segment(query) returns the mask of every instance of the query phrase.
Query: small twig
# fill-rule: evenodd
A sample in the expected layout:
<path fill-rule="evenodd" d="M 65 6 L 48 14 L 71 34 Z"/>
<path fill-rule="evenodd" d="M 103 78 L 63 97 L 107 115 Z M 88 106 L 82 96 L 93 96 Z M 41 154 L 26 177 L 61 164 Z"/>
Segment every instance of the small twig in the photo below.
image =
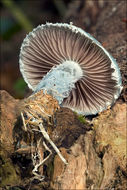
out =
<path fill-rule="evenodd" d="M 20 154 L 27 153 L 31 153 L 31 150 L 32 148 L 34 153 L 35 151 L 35 147 L 33 146 L 34 147 L 28 146 L 24 148 L 19 148 L 19 149 L 14 152 L 16 152 Z"/>
<path fill-rule="evenodd" d="M 62 155 L 59 150 L 50 138 L 48 134 L 45 130 L 41 122 L 39 125 L 39 129 L 40 128 L 42 134 L 43 134 L 44 137 L 52 146 L 61 159 L 65 164 L 69 164 L 67 162 Z"/>
<path fill-rule="evenodd" d="M 24 117 L 22 112 L 21 111 L 21 115 L 23 123 L 25 130 L 26 132 L 27 130 L 27 129 Z"/>
<path fill-rule="evenodd" d="M 38 170 L 41 165 L 43 165 L 46 160 L 49 160 L 47 159 L 51 156 L 52 152 L 47 146 L 44 141 L 43 144 L 43 145 L 46 150 L 49 151 L 49 155 L 44 159 L 43 160 L 39 151 L 37 152 L 39 153 L 38 156 L 40 159 L 38 164 L 34 164 L 35 166 L 33 170 L 32 169 L 32 173 L 35 175 L 34 180 L 36 178 L 42 181 L 44 179 L 44 175 L 43 177 L 37 173 Z M 41 138 L 37 144 L 37 148 L 39 149 L 40 144 L 41 140 Z"/>

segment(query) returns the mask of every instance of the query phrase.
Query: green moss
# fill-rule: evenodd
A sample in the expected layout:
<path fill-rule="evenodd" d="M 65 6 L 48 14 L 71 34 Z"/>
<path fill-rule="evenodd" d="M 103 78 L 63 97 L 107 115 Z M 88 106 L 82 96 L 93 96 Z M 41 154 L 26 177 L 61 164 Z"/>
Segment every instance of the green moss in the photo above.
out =
<path fill-rule="evenodd" d="M 3 152 L 5 151 L 1 151 L 0 154 L 1 152 L 0 159 L 1 160 L 0 167 L 0 175 L 2 179 L 0 186 L 1 187 L 5 187 L 7 185 L 15 185 L 20 183 L 20 178 L 17 174 L 16 172 L 16 168 L 17 167 L 13 166 L 13 164 L 10 159 L 6 157 L 6 153 Z"/>
<path fill-rule="evenodd" d="M 85 116 L 78 114 L 75 112 L 74 113 L 76 114 L 77 118 L 81 123 L 86 124 L 87 123 L 85 119 Z"/>

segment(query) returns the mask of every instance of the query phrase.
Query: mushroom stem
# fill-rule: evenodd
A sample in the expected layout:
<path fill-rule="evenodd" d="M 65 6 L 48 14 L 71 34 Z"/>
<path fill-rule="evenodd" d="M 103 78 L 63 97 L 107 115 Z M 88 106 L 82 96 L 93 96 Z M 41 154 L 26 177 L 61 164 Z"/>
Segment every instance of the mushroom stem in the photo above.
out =
<path fill-rule="evenodd" d="M 57 66 L 52 68 L 47 74 L 40 82 L 37 86 L 36 90 L 33 92 L 35 93 L 41 90 L 42 90 L 48 94 L 52 95 L 59 103 L 60 105 L 63 101 L 63 99 L 68 97 L 72 89 L 75 88 L 75 83 L 83 76 L 83 72 L 81 68 L 78 63 L 77 63 L 73 61 L 64 61 L 63 63 Z"/>

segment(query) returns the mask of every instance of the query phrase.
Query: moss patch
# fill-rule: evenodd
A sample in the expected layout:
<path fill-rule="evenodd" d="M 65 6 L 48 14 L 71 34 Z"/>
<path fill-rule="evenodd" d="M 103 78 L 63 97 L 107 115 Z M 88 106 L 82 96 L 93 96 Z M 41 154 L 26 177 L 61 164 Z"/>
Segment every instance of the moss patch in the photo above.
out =
<path fill-rule="evenodd" d="M 11 160 L 12 159 L 7 158 L 6 153 L 4 150 L 1 150 L 0 153 L 0 170 L 1 182 L 0 187 L 5 187 L 7 185 L 15 185 L 19 184 L 21 180 L 20 181 L 20 177 L 17 175 L 16 171 L 16 167 L 13 164 Z"/>
<path fill-rule="evenodd" d="M 75 113 L 77 117 L 77 118 L 81 123 L 86 124 L 87 122 L 84 116 L 79 114 Z"/>

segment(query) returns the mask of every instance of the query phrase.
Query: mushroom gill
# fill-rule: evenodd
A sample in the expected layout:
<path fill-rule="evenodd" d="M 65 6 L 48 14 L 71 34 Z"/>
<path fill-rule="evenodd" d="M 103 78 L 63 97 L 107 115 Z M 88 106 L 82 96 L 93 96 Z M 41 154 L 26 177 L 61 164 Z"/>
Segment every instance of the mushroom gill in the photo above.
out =
<path fill-rule="evenodd" d="M 98 41 L 89 34 L 74 25 L 58 23 L 54 24 L 50 23 L 44 24 L 46 25 L 41 25 L 36 28 L 26 36 L 21 47 L 20 56 L 20 69 L 25 81 L 32 90 L 36 92 L 42 89 L 45 90 L 56 98 L 63 107 L 68 107 L 77 112 L 82 114 L 87 115 L 95 114 L 104 110 L 109 106 L 113 104 L 118 97 L 122 89 L 121 78 L 120 72 L 118 66 L 116 62 L 113 58 L 101 45 Z"/>

